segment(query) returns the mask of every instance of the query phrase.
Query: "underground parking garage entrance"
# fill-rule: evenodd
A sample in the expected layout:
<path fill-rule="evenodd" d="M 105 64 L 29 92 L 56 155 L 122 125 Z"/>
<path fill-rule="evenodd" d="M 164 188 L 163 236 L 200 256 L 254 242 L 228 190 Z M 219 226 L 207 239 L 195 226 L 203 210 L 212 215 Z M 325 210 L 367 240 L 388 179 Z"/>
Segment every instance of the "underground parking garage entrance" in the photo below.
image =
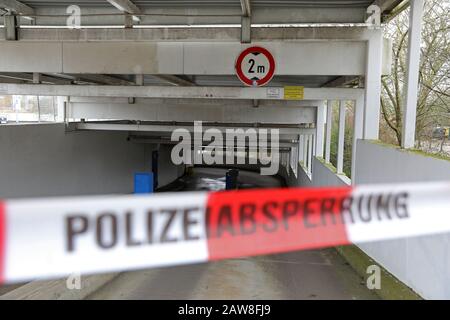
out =
<path fill-rule="evenodd" d="M 90 299 L 221 299 L 325 299 L 378 299 L 377 295 L 366 288 L 364 279 L 333 249 L 324 249 L 262 256 L 250 258 L 241 258 L 204 264 L 121 273 L 115 279 L 86 298 Z M 179 192 L 200 190 L 217 191 L 226 189 L 228 168 L 194 167 L 173 186 Z M 286 186 L 283 178 L 270 176 L 261 176 L 257 171 L 239 170 L 237 184 L 238 189 L 267 188 L 277 188 Z"/>
<path fill-rule="evenodd" d="M 0 1 L 0 92 L 0 199 L 0 271 L 0 299 L 315 299 L 449 299 L 446 253 L 450 226 L 447 220 L 450 173 L 448 159 L 440 154 L 432 157 L 415 149 L 417 91 L 421 20 L 424 0 L 313 1 L 149 1 L 111 0 L 91 1 Z M 385 79 L 401 73 L 405 88 L 397 123 L 402 121 L 401 149 L 380 143 L 380 126 L 385 120 Z M 398 17 L 407 16 L 410 9 L 404 73 L 394 67 L 396 43 L 386 37 L 385 26 Z"/>
<path fill-rule="evenodd" d="M 2 126 L 2 141 L 15 158 L 24 162 L 2 163 L 8 184 L 3 186 L 1 191 L 8 199 L 33 198 L 44 203 L 64 197 L 64 203 L 78 200 L 74 195 L 87 196 L 91 205 L 68 209 L 69 219 L 64 223 L 69 241 L 62 239 L 68 252 L 76 252 L 80 245 L 89 243 L 104 250 L 145 248 L 157 243 L 168 244 L 194 239 L 197 231 L 195 217 L 180 211 L 168 211 L 162 220 L 139 217 L 139 208 L 110 205 L 95 214 L 96 218 L 83 218 L 83 211 L 96 207 L 97 195 L 104 198 L 106 193 L 113 204 L 126 194 L 154 192 L 154 195 L 136 195 L 147 197 L 165 195 L 170 203 L 181 203 L 187 210 L 196 209 L 195 199 L 191 208 L 188 204 L 199 196 L 189 192 L 235 193 L 245 205 L 252 202 L 252 197 L 240 196 L 241 192 L 255 190 L 288 190 L 293 179 L 308 178 L 308 166 L 312 166 L 312 143 L 307 139 L 315 129 L 283 125 L 275 129 L 284 134 L 277 142 L 279 147 L 279 157 L 258 147 L 258 139 L 255 144 L 250 143 L 248 127 L 242 127 L 233 141 L 238 143 L 239 134 L 248 136 L 244 148 L 238 146 L 228 149 L 222 146 L 211 150 L 210 141 L 195 144 L 195 124 L 177 124 L 176 128 L 184 128 L 187 133 L 192 132 L 192 141 L 173 140 L 162 128 L 168 123 L 118 121 L 96 122 L 83 121 L 69 124 L 35 124 Z M 346 260 L 342 253 L 334 248 L 288 252 L 281 247 L 279 253 L 252 256 L 247 254 L 230 259 L 206 263 L 190 262 L 183 266 L 169 264 L 161 268 L 132 267 L 130 271 L 117 272 L 113 269 L 85 276 L 76 272 L 62 279 L 46 281 L 25 281 L 2 287 L 2 299 L 45 299 L 54 297 L 56 289 L 60 298 L 81 299 L 380 299 L 375 290 L 369 289 L 368 278 Z M 262 152 L 277 162 L 277 174 L 263 175 L 261 163 L 251 164 L 250 157 L 257 158 Z M 177 164 L 173 160 L 182 151 L 190 152 L 192 162 L 199 153 L 201 163 Z M 305 152 L 293 160 L 289 159 L 290 149 L 301 142 L 305 143 L 302 149 L 295 150 Z M 31 180 L 15 171 L 16 166 L 29 168 L 35 172 Z M 222 160 L 221 164 L 208 165 L 203 162 L 214 155 Z M 259 252 L 266 244 L 254 242 L 254 249 Z M 185 255 L 176 250 L 171 255 L 184 260 Z M 223 232 L 239 232 L 239 221 L 232 231 L 227 227 Z M 135 177 L 149 175 L 151 180 L 138 181 Z M 150 234 L 143 226 L 158 225 Z M 228 153 L 233 153 L 233 164 L 226 162 Z M 219 217 L 217 223 L 226 226 L 229 221 Z M 202 126 L 206 133 L 213 125 L 207 123 Z M 270 218 L 271 211 L 277 212 L 275 206 L 264 213 Z M 268 139 L 267 148 L 275 144 L 275 139 Z M 272 130 L 268 125 L 251 129 Z M 142 188 L 142 183 L 152 183 L 148 189 Z M 20 143 L 21 148 L 13 148 L 13 141 Z M 224 125 L 221 129 L 232 128 L 236 136 L 235 127 Z M 292 163 L 298 163 L 297 171 L 293 170 Z M 86 170 L 72 170 L 75 165 Z M 291 134 L 300 132 L 305 135 L 297 136 Z M 247 215 L 247 226 L 252 217 Z M 179 195 L 189 194 L 180 200 Z M 41 211 L 34 205 L 32 210 Z M 269 132 L 266 137 L 274 138 Z M 140 261 L 146 265 L 146 258 Z M 51 267 L 51 274 L 57 270 Z M 28 163 L 30 156 L 34 162 Z"/>

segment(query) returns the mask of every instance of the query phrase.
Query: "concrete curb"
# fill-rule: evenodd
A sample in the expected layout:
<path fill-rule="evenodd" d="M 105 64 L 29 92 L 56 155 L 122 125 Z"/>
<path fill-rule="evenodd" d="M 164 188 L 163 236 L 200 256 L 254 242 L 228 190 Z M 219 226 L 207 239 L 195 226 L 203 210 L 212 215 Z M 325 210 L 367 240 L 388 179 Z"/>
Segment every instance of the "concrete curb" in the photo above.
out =
<path fill-rule="evenodd" d="M 24 285 L 1 296 L 0 295 L 0 300 L 82 300 L 115 278 L 119 273 L 115 273 L 113 274 L 105 274 L 81 277 L 81 289 L 68 290 L 66 283 L 67 279 L 63 279 L 47 281 L 35 281 Z"/>
<path fill-rule="evenodd" d="M 341 246 L 336 248 L 337 252 L 344 257 L 344 258 L 360 276 L 366 279 L 368 275 L 366 272 L 368 266 L 373 265 L 379 266 L 381 271 L 381 289 L 375 291 L 378 296 L 385 300 L 420 300 L 424 299 L 421 297 L 410 288 L 385 269 L 355 245 L 351 245 L 347 246 Z"/>

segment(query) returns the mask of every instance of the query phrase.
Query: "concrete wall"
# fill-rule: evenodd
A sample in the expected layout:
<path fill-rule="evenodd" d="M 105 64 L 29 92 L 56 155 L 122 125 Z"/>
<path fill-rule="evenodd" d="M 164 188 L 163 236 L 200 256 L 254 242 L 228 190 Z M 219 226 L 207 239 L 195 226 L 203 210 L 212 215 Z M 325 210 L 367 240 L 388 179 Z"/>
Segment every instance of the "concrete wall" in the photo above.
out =
<path fill-rule="evenodd" d="M 183 165 L 176 166 L 172 163 L 171 158 L 171 152 L 172 146 L 166 145 L 160 145 L 159 150 L 159 159 L 158 164 L 159 168 L 158 175 L 158 187 L 164 186 L 172 182 L 181 176 L 185 174 L 185 166 Z M 148 158 L 147 162 L 151 163 L 151 153 Z M 154 150 L 154 146 L 149 146 Z"/>
<path fill-rule="evenodd" d="M 358 245 L 361 249 L 396 277 L 426 299 L 450 299 L 450 235 L 444 235 L 426 236 L 369 243 Z M 365 140 L 359 140 L 357 146 L 356 184 L 396 183 L 430 181 L 450 181 L 450 161 L 443 160 L 422 154 L 404 151 L 394 147 L 379 144 Z M 328 167 L 315 157 L 312 164 L 313 175 L 311 179 L 300 166 L 297 179 L 292 172 L 289 176 L 284 172 L 284 176 L 290 186 L 310 187 L 315 186 L 347 186 L 350 182 L 346 177 L 338 176 Z"/>
<path fill-rule="evenodd" d="M 284 175 L 289 186 L 295 186 L 307 187 L 334 186 L 346 186 L 350 184 L 350 181 L 344 176 L 337 176 L 332 170 L 321 161 L 317 158 L 313 158 L 312 167 L 312 171 L 313 173 L 311 179 L 299 164 L 298 170 L 298 174 L 297 178 L 291 171 L 290 176 Z"/>
<path fill-rule="evenodd" d="M 66 133 L 63 124 L 42 124 L 38 125 L 0 125 L 0 198 L 32 197 L 74 195 L 108 194 L 115 193 L 131 193 L 133 189 L 133 173 L 139 171 L 146 171 L 151 170 L 151 150 L 157 146 L 131 143 L 126 140 L 127 135 L 123 132 L 78 132 Z M 161 149 L 160 154 L 160 185 L 166 184 L 176 179 L 183 170 L 171 165 L 169 150 Z"/>
<path fill-rule="evenodd" d="M 399 279 L 410 287 L 423 297 L 427 299 L 450 299 L 450 235 L 438 235 L 434 236 L 426 236 L 362 244 L 359 247 Z M 357 147 L 356 184 L 365 184 L 400 182 L 441 181 L 450 181 L 450 161 L 442 160 L 428 156 L 400 150 L 392 147 L 381 145 L 369 141 L 359 140 Z"/>

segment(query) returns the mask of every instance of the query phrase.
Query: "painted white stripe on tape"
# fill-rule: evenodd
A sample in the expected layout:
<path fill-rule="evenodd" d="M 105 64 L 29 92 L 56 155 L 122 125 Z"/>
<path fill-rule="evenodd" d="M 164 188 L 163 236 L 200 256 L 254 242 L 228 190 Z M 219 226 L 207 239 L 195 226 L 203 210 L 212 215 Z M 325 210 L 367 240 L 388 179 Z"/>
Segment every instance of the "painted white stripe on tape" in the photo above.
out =
<path fill-rule="evenodd" d="M 208 260 L 207 244 L 204 225 L 204 212 L 207 197 L 207 193 L 181 193 L 176 195 L 99 197 L 87 198 L 70 198 L 49 201 L 45 199 L 26 201 L 10 201 L 6 203 L 7 221 L 7 242 L 5 277 L 9 283 L 37 277 L 42 278 L 63 276 L 73 272 L 104 272 L 200 262 Z M 183 215 L 179 212 L 190 209 L 188 216 L 190 227 L 188 236 L 198 238 L 198 240 L 185 241 L 183 231 Z M 161 242 L 162 233 L 172 213 L 159 211 L 167 208 L 178 210 Z M 71 218 L 72 242 L 67 238 L 68 218 Z M 112 231 L 111 222 L 116 221 L 116 239 Z M 151 214 L 153 226 L 148 226 L 149 211 Z M 107 249 L 102 249 L 101 245 L 112 246 Z M 98 217 L 103 215 L 103 219 L 99 221 Z"/>
<path fill-rule="evenodd" d="M 355 223 L 346 225 L 349 240 L 353 243 L 360 243 L 365 242 L 431 234 L 450 232 L 450 183 L 424 183 L 422 184 L 400 185 L 383 185 L 361 186 L 355 187 L 352 192 L 352 197 L 357 200 L 360 196 L 364 196 L 365 201 L 363 205 L 366 217 L 371 216 L 370 222 L 361 221 L 361 217 L 356 217 L 359 221 Z M 391 218 L 387 217 L 385 213 L 381 209 L 379 214 L 384 218 L 377 220 L 378 211 L 380 206 L 377 207 L 374 200 L 369 208 L 367 200 L 369 196 L 376 196 L 381 194 L 386 195 L 395 195 L 404 194 L 404 197 L 387 199 L 386 196 L 380 201 L 385 201 L 390 208 Z"/>

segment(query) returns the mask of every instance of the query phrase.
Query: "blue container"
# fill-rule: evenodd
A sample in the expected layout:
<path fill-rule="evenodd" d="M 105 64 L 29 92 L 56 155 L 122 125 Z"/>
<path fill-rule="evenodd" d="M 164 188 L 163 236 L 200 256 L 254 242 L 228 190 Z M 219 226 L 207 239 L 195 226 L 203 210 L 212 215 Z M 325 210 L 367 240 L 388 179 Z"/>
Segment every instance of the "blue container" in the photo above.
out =
<path fill-rule="evenodd" d="M 231 169 L 227 171 L 226 176 L 226 190 L 234 190 L 238 188 L 238 181 L 239 171 L 236 169 Z"/>
<path fill-rule="evenodd" d="M 135 173 L 134 178 L 134 193 L 137 194 L 146 194 L 153 193 L 154 191 L 153 177 L 153 173 Z"/>

